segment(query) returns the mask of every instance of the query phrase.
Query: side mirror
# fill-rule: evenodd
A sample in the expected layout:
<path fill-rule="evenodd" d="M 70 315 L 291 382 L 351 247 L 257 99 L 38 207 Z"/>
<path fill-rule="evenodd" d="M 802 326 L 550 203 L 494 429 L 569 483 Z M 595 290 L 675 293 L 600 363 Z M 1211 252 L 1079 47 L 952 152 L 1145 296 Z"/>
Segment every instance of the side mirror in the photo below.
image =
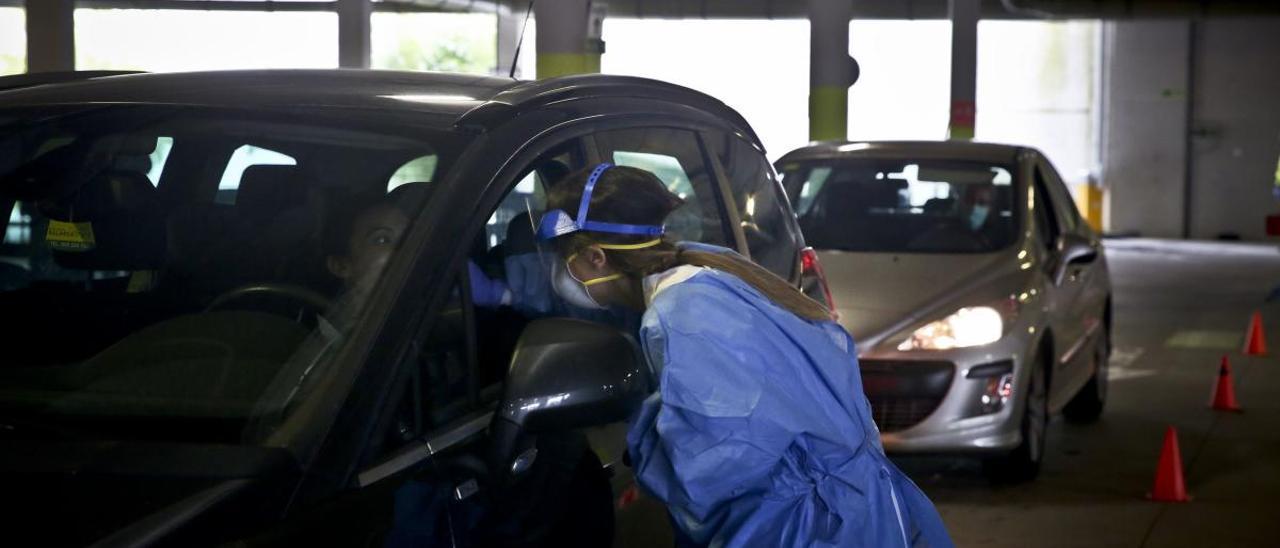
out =
<path fill-rule="evenodd" d="M 1098 249 L 1089 239 L 1073 234 L 1066 234 L 1061 237 L 1058 243 L 1058 259 L 1054 279 L 1055 284 L 1060 284 L 1066 276 L 1068 271 L 1072 265 L 1088 264 L 1097 259 Z"/>
<path fill-rule="evenodd" d="M 492 470 L 496 473 L 518 475 L 530 466 L 537 455 L 527 435 L 599 425 L 625 420 L 654 389 L 652 375 L 634 340 L 615 328 L 581 320 L 554 318 L 534 321 L 527 326 L 519 339 L 507 376 L 503 397 L 490 425 Z"/>

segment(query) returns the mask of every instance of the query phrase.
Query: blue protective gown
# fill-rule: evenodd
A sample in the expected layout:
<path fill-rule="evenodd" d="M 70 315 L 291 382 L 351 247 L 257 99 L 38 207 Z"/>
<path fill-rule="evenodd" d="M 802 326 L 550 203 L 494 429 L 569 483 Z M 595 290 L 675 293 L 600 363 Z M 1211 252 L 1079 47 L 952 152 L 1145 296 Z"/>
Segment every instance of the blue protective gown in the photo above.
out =
<path fill-rule="evenodd" d="M 861 382 L 852 338 L 834 322 L 809 322 L 782 308 L 736 276 L 702 268 L 690 277 L 656 292 L 643 318 L 640 334 L 644 351 L 660 380 L 660 390 L 645 402 L 629 429 L 628 446 L 639 484 L 668 506 L 681 544 L 705 546 L 838 546 L 843 547 L 952 546 L 941 520 L 928 498 L 885 457 Z"/>

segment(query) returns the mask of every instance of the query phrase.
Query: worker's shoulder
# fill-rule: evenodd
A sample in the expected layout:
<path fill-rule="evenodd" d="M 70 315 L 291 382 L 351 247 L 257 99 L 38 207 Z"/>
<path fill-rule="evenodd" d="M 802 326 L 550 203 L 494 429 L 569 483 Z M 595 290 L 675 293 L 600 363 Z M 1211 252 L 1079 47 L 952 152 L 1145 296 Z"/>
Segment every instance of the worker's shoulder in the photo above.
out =
<path fill-rule="evenodd" d="M 729 334 L 750 328 L 753 318 L 750 294 L 745 293 L 745 283 L 733 275 L 709 268 L 699 268 L 696 274 L 662 289 L 655 295 L 648 312 L 665 328 L 689 333 L 712 334 Z"/>

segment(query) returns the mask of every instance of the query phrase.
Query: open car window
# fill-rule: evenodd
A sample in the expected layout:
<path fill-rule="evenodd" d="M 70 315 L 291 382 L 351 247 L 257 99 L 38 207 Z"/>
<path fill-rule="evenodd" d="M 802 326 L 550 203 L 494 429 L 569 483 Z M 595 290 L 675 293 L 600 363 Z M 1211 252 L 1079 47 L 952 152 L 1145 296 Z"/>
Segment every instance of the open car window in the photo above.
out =
<path fill-rule="evenodd" d="M 7 211 L 0 253 L 0 304 L 8 326 L 0 334 L 0 415 L 11 427 L 4 435 L 82 439 L 129 439 L 284 445 L 307 429 L 292 420 L 310 396 L 341 377 L 332 357 L 367 313 L 362 304 L 381 282 L 383 269 L 418 212 L 431 198 L 431 179 L 443 176 L 466 142 L 455 133 L 408 126 L 392 117 L 335 110 L 244 111 L 176 106 L 126 105 L 6 109 L 0 129 L 0 209 Z"/>

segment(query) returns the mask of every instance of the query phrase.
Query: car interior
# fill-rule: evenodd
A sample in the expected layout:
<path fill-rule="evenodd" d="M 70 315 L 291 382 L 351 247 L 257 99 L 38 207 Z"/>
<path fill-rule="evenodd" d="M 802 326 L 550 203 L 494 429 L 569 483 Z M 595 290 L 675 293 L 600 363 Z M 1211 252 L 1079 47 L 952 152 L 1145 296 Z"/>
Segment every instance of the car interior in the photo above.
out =
<path fill-rule="evenodd" d="M 891 171 L 901 171 L 901 166 L 869 164 L 864 166 L 844 165 L 831 169 L 808 168 L 808 191 L 790 187 L 798 186 L 790 181 L 789 190 L 793 195 L 812 192 L 812 199 L 798 195 L 800 225 L 808 243 L 818 249 L 872 252 L 930 252 L 965 253 L 994 251 L 1012 242 L 1016 225 L 1014 185 L 970 182 L 932 183 L 945 187 L 944 193 L 913 204 L 912 189 L 919 186 Z M 979 184 L 990 192 L 991 212 L 977 229 L 970 228 L 967 210 L 961 205 L 964 193 L 974 192 Z M 821 177 L 814 176 L 823 171 L 827 174 Z"/>
<path fill-rule="evenodd" d="M 7 352 L 0 375 L 11 380 L 5 400 L 48 412 L 100 417 L 108 414 L 131 417 L 128 436 L 182 436 L 159 418 L 197 420 L 208 426 L 192 436 L 234 441 L 262 390 L 311 333 L 328 306 L 341 296 L 342 286 L 326 267 L 322 237 L 348 202 L 382 196 L 399 168 L 436 150 L 414 138 L 373 133 L 366 128 L 334 129 L 287 123 L 235 122 L 232 116 L 200 116 L 165 120 L 146 128 L 108 126 L 119 119 L 72 121 L 22 132 L 0 149 L 8 155 L 0 165 L 17 165 L 0 173 L 0 205 L 11 209 L 0 251 L 0 305 L 9 317 L 0 339 Z M 233 168 L 248 146 L 290 157 L 290 166 L 242 161 L 238 178 Z"/>

